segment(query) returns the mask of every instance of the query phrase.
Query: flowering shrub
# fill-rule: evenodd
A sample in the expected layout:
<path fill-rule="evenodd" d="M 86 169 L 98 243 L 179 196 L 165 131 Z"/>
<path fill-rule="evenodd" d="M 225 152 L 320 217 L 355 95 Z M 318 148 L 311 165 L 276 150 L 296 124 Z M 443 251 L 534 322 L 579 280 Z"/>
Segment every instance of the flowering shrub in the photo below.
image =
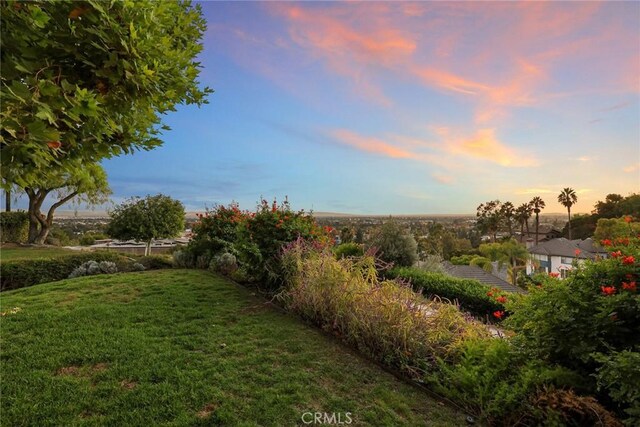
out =
<path fill-rule="evenodd" d="M 529 297 L 506 305 L 514 313 L 505 323 L 516 332 L 514 341 L 528 356 L 570 368 L 580 374 L 583 379 L 585 387 L 593 393 L 597 392 L 596 380 L 601 383 L 612 377 L 609 362 L 614 355 L 620 353 L 637 355 L 640 350 L 640 296 L 637 290 L 637 282 L 640 277 L 640 241 L 636 238 L 624 238 L 601 243 L 610 250 L 610 258 L 588 262 L 575 268 L 572 274 L 565 280 L 549 279 L 537 286 L 531 287 Z M 629 393 L 616 391 L 616 386 L 610 383 L 599 386 L 599 394 L 603 402 L 614 402 L 614 408 L 621 412 L 626 410 L 636 424 L 640 422 L 640 410 L 628 400 Z M 640 365 L 628 366 L 635 374 L 625 374 L 625 378 L 640 377 Z M 630 361 L 635 356 L 624 359 Z"/>
<path fill-rule="evenodd" d="M 327 245 L 330 241 L 329 233 L 333 231 L 329 227 L 322 228 L 318 226 L 312 216 L 303 211 L 293 212 L 287 200 L 279 205 L 275 199 L 272 204 L 262 198 L 255 212 L 240 210 L 238 204 L 233 203 L 227 207 L 219 206 L 203 215 L 199 215 L 198 221 L 193 228 L 193 238 L 185 250 L 173 254 L 176 265 L 185 267 L 210 268 L 227 271 L 225 274 L 234 274 L 234 278 L 251 281 L 270 290 L 276 290 L 283 281 L 280 263 L 280 251 L 284 245 L 299 238 L 315 242 L 319 245 Z M 222 254 L 228 254 L 223 261 Z"/>
<path fill-rule="evenodd" d="M 236 247 L 240 261 L 248 274 L 258 283 L 264 286 L 271 291 L 276 289 L 283 283 L 283 274 L 280 257 L 283 246 L 298 239 L 315 242 L 318 247 L 323 247 L 329 245 L 331 241 L 329 234 L 332 230 L 328 227 L 323 228 L 319 226 L 311 215 L 301 211 L 296 212 L 292 211 L 287 200 L 280 204 L 275 200 L 270 204 L 263 198 L 258 205 L 256 212 L 248 215 L 238 228 Z"/>

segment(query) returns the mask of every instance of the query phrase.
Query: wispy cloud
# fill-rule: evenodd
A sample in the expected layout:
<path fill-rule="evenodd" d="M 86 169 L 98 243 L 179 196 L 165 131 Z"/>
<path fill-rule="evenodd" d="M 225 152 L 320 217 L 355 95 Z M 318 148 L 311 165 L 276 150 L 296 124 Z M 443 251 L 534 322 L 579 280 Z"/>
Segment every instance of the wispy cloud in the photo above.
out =
<path fill-rule="evenodd" d="M 630 173 L 638 171 L 640 171 L 640 162 L 638 162 L 638 163 L 630 165 L 624 168 L 623 171 L 626 173 Z"/>
<path fill-rule="evenodd" d="M 367 152 L 392 158 L 411 158 L 415 159 L 418 157 L 416 153 L 397 147 L 377 138 L 368 137 L 364 137 L 348 130 L 344 129 L 338 129 L 331 132 L 331 134 L 338 142 L 358 149 Z"/>

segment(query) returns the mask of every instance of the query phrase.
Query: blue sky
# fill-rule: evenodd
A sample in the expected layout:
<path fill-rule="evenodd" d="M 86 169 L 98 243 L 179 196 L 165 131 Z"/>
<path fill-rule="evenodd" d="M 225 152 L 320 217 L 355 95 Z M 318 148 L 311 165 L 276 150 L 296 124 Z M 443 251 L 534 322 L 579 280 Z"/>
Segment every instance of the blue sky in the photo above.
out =
<path fill-rule="evenodd" d="M 216 90 L 205 107 L 183 107 L 165 118 L 173 130 L 164 134 L 165 144 L 156 150 L 104 161 L 116 202 L 132 195 L 163 193 L 180 199 L 190 211 L 238 200 L 243 208 L 253 208 L 261 195 L 269 199 L 289 197 L 294 208 L 361 214 L 473 213 L 478 204 L 496 198 L 518 204 L 540 195 L 547 203 L 547 212 L 564 212 L 555 199 L 562 188 L 569 186 L 579 193 L 575 212 L 587 212 L 608 193 L 640 192 L 640 39 L 638 32 L 640 2 L 489 3 L 485 2 L 359 3 L 210 2 L 201 4 L 209 27 L 203 42 L 201 83 Z"/>

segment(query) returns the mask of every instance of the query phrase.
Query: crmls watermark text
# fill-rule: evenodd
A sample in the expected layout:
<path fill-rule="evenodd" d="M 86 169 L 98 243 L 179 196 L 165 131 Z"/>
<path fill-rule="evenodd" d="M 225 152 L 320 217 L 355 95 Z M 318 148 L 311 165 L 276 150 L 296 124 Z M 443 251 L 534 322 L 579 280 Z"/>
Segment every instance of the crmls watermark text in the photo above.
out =
<path fill-rule="evenodd" d="M 351 424 L 352 422 L 351 412 L 342 413 L 338 413 L 332 412 L 333 413 L 319 412 L 306 412 L 302 414 L 301 420 L 305 424 L 319 424 L 338 425 Z"/>

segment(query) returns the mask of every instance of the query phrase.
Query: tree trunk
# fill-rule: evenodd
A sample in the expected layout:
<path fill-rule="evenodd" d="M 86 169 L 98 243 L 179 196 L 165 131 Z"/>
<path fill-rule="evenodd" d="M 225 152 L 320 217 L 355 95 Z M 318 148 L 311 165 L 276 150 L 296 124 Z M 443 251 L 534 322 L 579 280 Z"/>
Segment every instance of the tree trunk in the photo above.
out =
<path fill-rule="evenodd" d="M 568 223 L 568 230 L 569 240 L 572 240 L 571 220 L 570 211 L 570 206 L 567 207 L 568 211 L 568 216 L 569 220 Z"/>
<path fill-rule="evenodd" d="M 5 190 L 5 211 L 7 212 L 11 212 L 11 191 L 9 190 Z"/>
<path fill-rule="evenodd" d="M 41 207 L 46 197 L 50 190 L 40 190 L 36 191 L 30 188 L 25 188 L 25 191 L 29 198 L 29 208 L 28 212 L 29 220 L 29 232 L 28 243 L 35 244 L 38 239 L 41 225 L 44 220 L 43 216 L 41 213 Z"/>
<path fill-rule="evenodd" d="M 59 200 L 50 207 L 46 216 L 42 214 L 41 210 L 43 202 L 52 189 L 41 189 L 37 191 L 27 188 L 25 191 L 29 197 L 29 243 L 36 244 L 44 244 L 52 226 L 53 222 L 53 216 L 56 209 L 77 195 L 77 192 L 73 192 Z"/>
<path fill-rule="evenodd" d="M 41 245 L 45 244 L 46 240 L 51 229 L 51 223 L 45 219 L 44 221 L 40 222 L 40 230 L 35 239 L 34 243 L 40 245 Z"/>
<path fill-rule="evenodd" d="M 535 244 L 538 245 L 538 238 L 539 220 L 539 215 L 536 211 L 535 231 Z"/>
<path fill-rule="evenodd" d="M 530 237 L 530 230 L 528 221 L 528 217 L 525 221 L 526 229 L 527 233 L 527 237 Z"/>
<path fill-rule="evenodd" d="M 524 238 L 524 222 L 521 222 L 520 225 L 521 238 Z"/>
<path fill-rule="evenodd" d="M 151 247 L 151 240 L 147 241 L 145 249 L 145 256 L 149 256 L 150 255 Z"/>

